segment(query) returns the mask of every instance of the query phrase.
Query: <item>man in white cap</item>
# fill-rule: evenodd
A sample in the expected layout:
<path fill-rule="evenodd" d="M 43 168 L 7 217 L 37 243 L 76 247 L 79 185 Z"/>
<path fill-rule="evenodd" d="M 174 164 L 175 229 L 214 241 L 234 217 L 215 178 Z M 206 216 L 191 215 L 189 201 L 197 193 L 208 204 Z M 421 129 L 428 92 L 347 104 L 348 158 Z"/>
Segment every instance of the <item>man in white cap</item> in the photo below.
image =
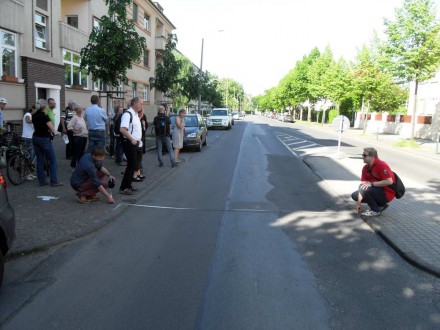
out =
<path fill-rule="evenodd" d="M 0 128 L 2 131 L 4 127 L 3 126 L 3 115 L 2 110 L 4 110 L 6 106 L 7 102 L 6 98 L 0 97 Z"/>

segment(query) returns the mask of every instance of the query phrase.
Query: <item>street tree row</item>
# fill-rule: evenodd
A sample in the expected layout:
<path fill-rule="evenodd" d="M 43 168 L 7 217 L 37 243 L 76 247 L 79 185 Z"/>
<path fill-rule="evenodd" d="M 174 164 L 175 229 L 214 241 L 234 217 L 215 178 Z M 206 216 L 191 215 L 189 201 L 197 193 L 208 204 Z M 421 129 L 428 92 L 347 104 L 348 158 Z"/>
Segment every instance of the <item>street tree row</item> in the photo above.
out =
<path fill-rule="evenodd" d="M 311 121 L 313 115 L 318 120 L 319 114 L 323 123 L 339 114 L 351 116 L 352 112 L 360 110 L 366 113 L 370 111 L 397 113 L 395 112 L 407 113 L 408 87 L 410 82 L 414 82 L 414 103 L 412 115 L 412 129 L 411 138 L 414 138 L 415 117 L 417 110 L 417 93 L 419 84 L 435 76 L 440 67 L 440 22 L 436 16 L 436 8 L 431 0 L 404 0 L 402 7 L 395 10 L 395 20 L 384 20 L 386 40 L 380 40 L 376 35 L 371 45 L 364 45 L 357 53 L 355 60 L 349 63 L 342 57 L 336 61 L 329 46 L 322 53 L 316 48 L 299 60 L 291 71 L 285 75 L 278 85 L 266 91 L 264 95 L 257 96 L 253 101 L 259 109 L 282 112 L 288 109 L 296 109 L 303 120 L 303 110 L 306 110 L 307 121 Z M 333 108 L 330 116 L 326 115 L 326 110 Z M 326 104 L 320 109 L 316 108 L 321 104 Z"/>

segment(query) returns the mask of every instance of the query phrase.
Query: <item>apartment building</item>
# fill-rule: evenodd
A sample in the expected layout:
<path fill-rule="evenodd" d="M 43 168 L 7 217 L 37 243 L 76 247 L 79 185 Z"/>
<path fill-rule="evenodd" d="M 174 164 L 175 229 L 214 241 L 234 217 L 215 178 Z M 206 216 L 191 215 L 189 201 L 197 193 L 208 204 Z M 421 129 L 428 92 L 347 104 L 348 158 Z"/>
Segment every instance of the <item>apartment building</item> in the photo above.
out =
<path fill-rule="evenodd" d="M 25 111 L 40 98 L 54 98 L 57 103 L 56 115 L 57 121 L 68 100 L 72 99 L 85 106 L 89 105 L 91 94 L 100 94 L 102 106 L 109 110 L 116 99 L 125 106 L 134 95 L 144 98 L 144 109 L 149 119 L 156 115 L 157 105 L 167 101 L 162 95 L 149 88 L 149 79 L 154 76 L 156 65 L 161 62 L 167 36 L 176 28 L 163 13 L 163 9 L 158 3 L 147 0 L 134 0 L 127 10 L 129 19 L 133 21 L 139 34 L 146 38 L 147 49 L 139 63 L 133 63 L 133 67 L 127 73 L 128 83 L 117 86 L 106 86 L 87 74 L 87 70 L 80 70 L 80 50 L 87 45 L 89 35 L 94 28 L 99 28 L 99 18 L 107 13 L 107 8 L 103 0 L 0 0 L 0 11 L 2 15 L 0 22 L 0 95 L 8 99 L 8 105 L 4 113 L 5 121 L 20 121 Z"/>

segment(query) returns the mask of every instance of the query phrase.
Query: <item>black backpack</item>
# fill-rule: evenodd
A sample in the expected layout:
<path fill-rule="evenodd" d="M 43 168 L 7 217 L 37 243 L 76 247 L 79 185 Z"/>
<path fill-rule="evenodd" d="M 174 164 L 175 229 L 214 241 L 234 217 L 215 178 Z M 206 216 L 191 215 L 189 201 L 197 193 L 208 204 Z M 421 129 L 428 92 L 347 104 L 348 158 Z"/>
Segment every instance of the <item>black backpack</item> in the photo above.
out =
<path fill-rule="evenodd" d="M 114 132 L 115 136 L 119 136 L 121 135 L 120 130 L 121 123 L 122 117 L 125 112 L 121 114 L 116 118 L 114 125 Z M 131 112 L 127 112 L 130 114 L 130 125 L 132 122 L 132 116 Z"/>
<path fill-rule="evenodd" d="M 155 121 L 155 134 L 158 136 L 166 136 L 167 134 L 167 128 L 166 117 L 164 116 L 158 116 Z"/>
<path fill-rule="evenodd" d="M 393 172 L 395 179 L 395 183 L 393 183 L 390 187 L 394 190 L 396 199 L 399 199 L 404 196 L 405 192 L 405 187 L 402 181 L 398 175 L 394 172 Z"/>
<path fill-rule="evenodd" d="M 405 187 L 402 181 L 395 171 L 393 171 L 393 173 L 395 178 L 395 182 L 389 186 L 395 193 L 395 198 L 398 199 L 402 198 L 404 196 L 406 188 Z M 377 178 L 370 172 L 373 177 L 377 180 L 379 179 Z"/>

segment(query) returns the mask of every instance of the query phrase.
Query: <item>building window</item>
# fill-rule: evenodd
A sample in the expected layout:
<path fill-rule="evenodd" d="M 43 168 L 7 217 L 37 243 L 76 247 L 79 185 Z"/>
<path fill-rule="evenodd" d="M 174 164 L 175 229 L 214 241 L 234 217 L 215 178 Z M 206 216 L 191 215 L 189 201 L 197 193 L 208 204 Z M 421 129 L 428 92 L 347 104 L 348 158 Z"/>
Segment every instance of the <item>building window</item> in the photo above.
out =
<path fill-rule="evenodd" d="M 150 52 L 149 50 L 145 50 L 144 53 L 143 62 L 144 66 L 149 67 L 149 56 Z"/>
<path fill-rule="evenodd" d="M 146 102 L 148 101 L 148 86 L 145 86 L 143 90 L 143 101 Z"/>
<path fill-rule="evenodd" d="M 132 98 L 135 98 L 137 95 L 137 83 L 133 82 L 132 83 Z"/>
<path fill-rule="evenodd" d="M 0 55 L 1 53 L 0 62 L 0 76 L 4 75 L 16 77 L 16 56 L 17 52 L 16 43 L 16 35 L 12 33 L 0 30 Z"/>
<path fill-rule="evenodd" d="M 35 47 L 43 49 L 47 49 L 47 26 L 46 28 L 47 17 L 37 13 L 35 15 Z"/>
<path fill-rule="evenodd" d="M 67 16 L 67 24 L 73 27 L 78 28 L 78 16 Z"/>
<path fill-rule="evenodd" d="M 88 89 L 88 84 L 87 69 L 80 70 L 80 55 L 63 49 L 63 54 L 65 69 L 65 83 L 67 86 L 80 85 Z"/>
<path fill-rule="evenodd" d="M 122 97 L 123 95 L 124 89 L 124 85 L 122 81 L 119 81 L 119 83 L 116 87 L 116 92 L 118 92 L 116 96 L 118 97 Z"/>
<path fill-rule="evenodd" d="M 137 22 L 138 18 L 138 5 L 134 3 L 133 4 L 133 15 L 132 20 L 133 22 Z"/>
<path fill-rule="evenodd" d="M 104 83 L 99 79 L 98 79 L 95 81 L 94 79 L 93 84 L 93 89 L 96 91 L 100 91 L 98 90 L 104 91 Z"/>
<path fill-rule="evenodd" d="M 144 29 L 148 31 L 150 30 L 150 19 L 149 15 L 148 15 L 144 13 Z"/>
<path fill-rule="evenodd" d="M 95 17 L 93 17 L 93 28 L 99 30 L 100 32 L 101 28 L 101 24 L 99 19 Z"/>

